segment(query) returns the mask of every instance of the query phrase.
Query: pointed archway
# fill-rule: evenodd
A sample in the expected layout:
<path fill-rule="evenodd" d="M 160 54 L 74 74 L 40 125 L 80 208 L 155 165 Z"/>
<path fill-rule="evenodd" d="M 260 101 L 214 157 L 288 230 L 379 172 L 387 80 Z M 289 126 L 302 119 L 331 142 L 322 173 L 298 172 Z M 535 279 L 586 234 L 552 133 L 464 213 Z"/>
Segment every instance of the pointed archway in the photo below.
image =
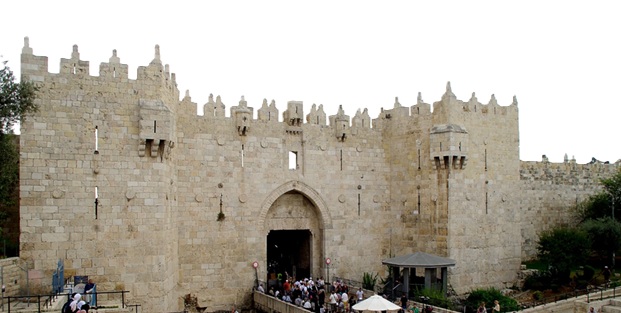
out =
<path fill-rule="evenodd" d="M 299 278 L 309 277 L 313 275 L 320 276 L 322 271 L 324 252 L 324 231 L 326 227 L 331 228 L 331 220 L 325 203 L 316 191 L 304 183 L 297 181 L 291 181 L 276 188 L 266 199 L 263 203 L 259 217 L 259 227 L 263 229 L 265 236 L 265 253 L 267 269 L 266 274 L 268 284 L 277 284 L 278 277 L 295 276 Z"/>

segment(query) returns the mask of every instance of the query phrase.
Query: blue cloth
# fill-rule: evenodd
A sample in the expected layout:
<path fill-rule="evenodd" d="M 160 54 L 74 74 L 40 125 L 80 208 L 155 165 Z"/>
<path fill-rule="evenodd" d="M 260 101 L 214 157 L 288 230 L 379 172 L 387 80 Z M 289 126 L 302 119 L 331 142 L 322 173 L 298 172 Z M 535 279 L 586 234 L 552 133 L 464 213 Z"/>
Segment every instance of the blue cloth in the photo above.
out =
<path fill-rule="evenodd" d="M 92 308 L 97 306 L 96 286 L 95 284 L 92 288 L 90 294 L 89 292 L 90 299 L 89 306 Z"/>

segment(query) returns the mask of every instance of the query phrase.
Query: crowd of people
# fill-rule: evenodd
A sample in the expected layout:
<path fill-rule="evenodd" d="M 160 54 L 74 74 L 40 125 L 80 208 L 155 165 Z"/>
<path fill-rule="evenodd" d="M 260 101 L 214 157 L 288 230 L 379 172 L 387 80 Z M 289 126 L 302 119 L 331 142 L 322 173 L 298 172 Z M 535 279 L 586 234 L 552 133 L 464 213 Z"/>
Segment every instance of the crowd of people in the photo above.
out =
<path fill-rule="evenodd" d="M 90 305 L 85 302 L 87 301 L 82 300 L 82 295 L 79 293 L 74 293 L 72 297 L 68 303 L 64 305 L 62 309 L 62 313 L 88 313 L 90 309 Z"/>
<path fill-rule="evenodd" d="M 312 277 L 298 280 L 293 277 L 288 277 L 282 284 L 272 285 L 266 292 L 265 287 L 262 282 L 257 286 L 257 291 L 261 292 L 274 297 L 282 301 L 289 303 L 316 313 L 354 313 L 353 306 L 364 299 L 364 293 L 362 288 L 352 289 L 342 280 L 337 280 L 331 283 L 326 283 L 322 277 L 314 281 Z M 433 306 L 428 306 L 419 308 L 415 301 L 409 301 L 406 296 L 399 299 L 402 309 L 401 313 L 427 313 L 433 311 Z"/>
<path fill-rule="evenodd" d="M 360 287 L 355 291 L 351 290 L 347 284 L 340 280 L 327 284 L 322 276 L 316 280 L 311 277 L 297 280 L 293 277 L 288 277 L 283 283 L 270 286 L 266 293 L 262 282 L 257 288 L 257 291 L 262 292 L 286 302 L 316 313 L 340 313 L 353 312 L 352 307 L 355 303 L 364 299 L 364 293 Z"/>
<path fill-rule="evenodd" d="M 84 295 L 77 293 L 73 293 L 71 298 L 64 304 L 62 310 L 61 308 L 62 313 L 87 313 L 91 309 L 97 309 L 97 303 L 96 284 L 90 278 L 84 287 Z"/>

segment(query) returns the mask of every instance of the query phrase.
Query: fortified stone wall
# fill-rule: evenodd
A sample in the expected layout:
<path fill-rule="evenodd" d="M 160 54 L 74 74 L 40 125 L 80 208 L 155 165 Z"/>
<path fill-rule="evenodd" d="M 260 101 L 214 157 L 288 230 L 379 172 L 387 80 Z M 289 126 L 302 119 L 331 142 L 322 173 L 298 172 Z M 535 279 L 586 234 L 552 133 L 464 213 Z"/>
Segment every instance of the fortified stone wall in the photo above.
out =
<path fill-rule="evenodd" d="M 602 190 L 601 180 L 615 175 L 621 168 L 621 162 L 610 164 L 597 163 L 591 164 L 576 164 L 575 160 L 567 160 L 563 163 L 550 163 L 544 155 L 542 162 L 521 162 L 520 174 L 521 184 L 520 210 L 522 214 L 521 226 L 522 232 L 522 260 L 532 260 L 537 254 L 537 242 L 539 235 L 542 231 L 548 230 L 558 225 L 572 225 L 577 223 L 574 209 L 576 205 L 590 196 Z"/>
<path fill-rule="evenodd" d="M 331 273 L 354 277 L 362 276 L 362 269 L 380 269 L 382 256 L 368 251 L 380 251 L 387 242 L 384 235 L 386 222 L 380 213 L 383 208 L 382 199 L 387 198 L 388 192 L 384 154 L 379 133 L 362 124 L 350 128 L 348 119 L 346 138 L 338 137 L 334 127 L 315 123 L 318 119 L 309 117 L 307 123 L 289 120 L 297 107 L 299 119 L 303 116 L 302 102 L 290 101 L 280 123 L 276 107 L 270 108 L 265 104 L 258 112 L 259 119 L 236 120 L 236 114 L 242 111 L 253 111 L 242 98 L 238 106 L 231 108 L 231 117 L 218 116 L 218 111 L 209 109 L 214 105 L 220 107 L 219 100 L 205 104 L 206 112 L 216 112 L 205 116 L 181 115 L 177 124 L 179 137 L 174 154 L 178 157 L 179 197 L 183 204 L 179 209 L 179 230 L 180 286 L 199 297 L 199 302 L 222 304 L 222 310 L 227 305 L 245 297 L 254 282 L 255 273 L 250 265 L 254 260 L 259 262 L 258 275 L 262 280 L 266 275 L 266 238 L 270 230 L 310 229 L 313 235 L 311 270 L 313 276 L 327 276 L 324 260 L 328 257 L 332 259 Z M 196 106 L 187 95 L 180 105 L 190 113 Z M 300 209 L 305 197 L 314 205 L 314 209 Z M 290 156 L 298 159 L 293 169 L 289 167 Z M 225 217 L 223 221 L 216 220 L 221 206 Z M 207 293 L 202 290 L 214 290 Z"/>
<path fill-rule="evenodd" d="M 308 242 L 309 270 L 312 276 L 327 276 L 326 258 L 331 258 L 330 275 L 359 280 L 364 272 L 386 273 L 381 261 L 390 257 L 421 251 L 455 259 L 457 265 L 448 272 L 451 286 L 460 293 L 483 286 L 503 286 L 515 281 L 525 240 L 515 240 L 536 231 L 538 225 L 532 224 L 533 231 L 519 233 L 530 213 L 522 215 L 521 205 L 532 202 L 532 209 L 547 210 L 536 198 L 547 194 L 546 184 L 535 182 L 528 200 L 517 197 L 526 179 L 520 180 L 519 143 L 517 100 L 507 107 L 498 105 L 494 97 L 484 106 L 474 96 L 467 102 L 457 100 L 449 85 L 441 101 L 429 105 L 420 98 L 413 107 L 403 107 L 396 98 L 394 108 L 384 111 L 372 121 L 365 109 L 350 117 L 340 108 L 331 116 L 314 104 L 306 115 L 302 101 L 289 101 L 283 111 L 265 99 L 257 111 L 242 98 L 229 112 L 219 95 L 203 104 L 205 115 L 199 117 L 188 91 L 180 101 L 175 77 L 161 61 L 158 46 L 150 65 L 138 69 L 137 80 L 127 79 L 127 65 L 120 63 L 115 50 L 108 63 L 101 63 L 99 76 L 88 76 L 89 63 L 80 59 L 76 45 L 70 59 L 62 59 L 60 74 L 48 73 L 47 58 L 34 55 L 26 39 L 22 55 L 22 78 L 40 83 L 39 112 L 22 123 L 20 185 L 21 207 L 21 256 L 39 271 L 49 273 L 62 258 L 67 271 L 95 278 L 102 290 L 129 289 L 129 301 L 150 312 L 176 311 L 183 307 L 182 296 L 192 293 L 209 311 L 228 310 L 232 304 L 248 305 L 255 279 L 266 280 L 268 237 L 271 231 L 306 230 L 311 234 Z"/>
<path fill-rule="evenodd" d="M 0 267 L 1 271 L 0 276 L 3 279 L 0 281 L 0 285 L 4 286 L 4 291 L 2 295 L 4 297 L 17 296 L 21 294 L 19 289 L 26 289 L 26 280 L 27 276 L 26 271 L 29 268 L 27 263 L 20 259 L 21 258 L 14 257 L 8 258 L 0 259 Z"/>
<path fill-rule="evenodd" d="M 155 298 L 162 308 L 177 308 L 178 301 L 173 291 L 178 280 L 177 241 L 175 181 L 176 174 L 167 155 L 168 145 L 154 144 L 163 141 L 161 137 L 147 135 L 140 122 L 158 108 L 176 107 L 178 99 L 174 78 L 160 62 L 158 52 L 149 66 L 139 68 L 137 80 L 128 80 L 126 66 L 120 64 L 114 52 L 109 64 L 102 64 L 99 77 L 88 76 L 89 62 L 80 60 L 78 49 L 74 46 L 71 59 L 61 59 L 60 74 L 48 73 L 47 58 L 33 55 L 26 40 L 22 55 L 22 79 L 36 81 L 41 87 L 37 101 L 40 106 L 40 112 L 22 122 L 20 144 L 22 148 L 20 174 L 21 218 L 21 257 L 33 263 L 35 269 L 49 272 L 55 268 L 58 259 L 64 259 L 67 271 L 75 270 L 76 274 L 94 277 L 102 290 L 126 289 L 130 291 L 129 300 Z M 148 142 L 161 148 L 151 152 L 153 157 L 140 157 L 140 148 Z M 150 304 L 142 303 L 146 310 Z M 172 142 L 174 138 L 164 137 Z"/>

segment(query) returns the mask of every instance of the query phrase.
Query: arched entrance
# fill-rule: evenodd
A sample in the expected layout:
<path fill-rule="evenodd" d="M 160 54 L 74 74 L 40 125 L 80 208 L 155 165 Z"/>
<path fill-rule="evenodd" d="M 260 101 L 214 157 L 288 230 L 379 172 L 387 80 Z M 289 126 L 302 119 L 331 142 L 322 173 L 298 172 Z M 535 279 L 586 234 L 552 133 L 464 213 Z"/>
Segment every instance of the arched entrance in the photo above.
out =
<path fill-rule="evenodd" d="M 283 276 L 306 277 L 311 276 L 311 254 L 312 236 L 310 230 L 271 230 L 267 237 L 267 254 L 268 274 L 275 274 L 277 278 L 279 273 Z"/>
<path fill-rule="evenodd" d="M 327 226 L 331 226 L 331 220 L 324 202 L 319 196 L 317 192 L 305 184 L 298 181 L 291 181 L 279 187 L 270 194 L 262 206 L 261 217 L 264 223 L 266 251 L 265 251 L 267 270 L 267 277 L 268 285 L 279 283 L 278 277 L 282 278 L 281 284 L 287 275 L 300 279 L 314 275 L 321 276 L 324 254 L 324 230 Z"/>

